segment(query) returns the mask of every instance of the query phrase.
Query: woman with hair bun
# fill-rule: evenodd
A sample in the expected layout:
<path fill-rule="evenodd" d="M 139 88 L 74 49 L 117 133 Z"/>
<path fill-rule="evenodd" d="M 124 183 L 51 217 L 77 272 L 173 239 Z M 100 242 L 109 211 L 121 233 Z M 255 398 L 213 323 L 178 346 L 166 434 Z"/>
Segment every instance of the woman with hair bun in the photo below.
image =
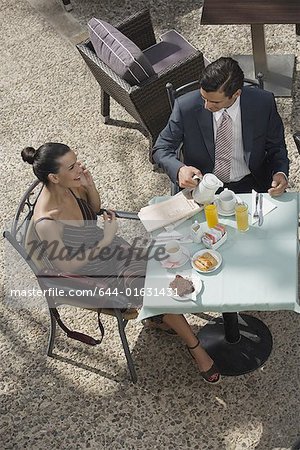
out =
<path fill-rule="evenodd" d="M 104 212 L 103 216 L 104 222 L 103 229 L 97 226 L 97 213 L 100 209 L 101 205 L 100 197 L 90 173 L 83 163 L 77 160 L 77 156 L 67 145 L 59 143 L 46 143 L 36 150 L 31 147 L 24 148 L 21 154 L 23 161 L 32 165 L 34 174 L 44 184 L 36 203 L 33 214 L 33 222 L 38 239 L 45 245 L 46 256 L 51 265 L 65 272 L 78 273 L 87 276 L 99 277 L 120 292 L 130 287 L 132 292 L 139 292 L 143 284 L 145 275 L 145 261 L 134 261 L 132 249 L 126 241 L 116 235 L 117 223 L 114 211 Z M 205 381 L 214 384 L 220 381 L 220 374 L 213 361 L 200 344 L 183 315 L 166 314 L 147 320 L 148 326 L 165 330 L 174 330 L 184 341 L 198 366 L 201 375 Z M 129 264 L 125 256 L 127 252 L 131 257 Z"/>

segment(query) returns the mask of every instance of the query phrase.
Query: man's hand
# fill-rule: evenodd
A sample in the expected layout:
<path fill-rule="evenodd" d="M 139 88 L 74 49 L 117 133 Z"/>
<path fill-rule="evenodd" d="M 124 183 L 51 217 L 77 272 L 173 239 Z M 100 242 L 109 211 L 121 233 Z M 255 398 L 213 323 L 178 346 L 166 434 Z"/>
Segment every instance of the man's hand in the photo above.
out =
<path fill-rule="evenodd" d="M 271 187 L 268 191 L 268 192 L 270 195 L 271 196 L 279 196 L 284 192 L 288 185 L 288 183 L 287 179 L 283 173 L 277 173 L 273 175 L 273 179 Z"/>
<path fill-rule="evenodd" d="M 195 188 L 198 184 L 197 180 L 193 180 L 193 176 L 196 175 L 202 178 L 202 174 L 200 170 L 192 166 L 183 166 L 179 169 L 178 174 L 178 183 L 181 188 Z"/>

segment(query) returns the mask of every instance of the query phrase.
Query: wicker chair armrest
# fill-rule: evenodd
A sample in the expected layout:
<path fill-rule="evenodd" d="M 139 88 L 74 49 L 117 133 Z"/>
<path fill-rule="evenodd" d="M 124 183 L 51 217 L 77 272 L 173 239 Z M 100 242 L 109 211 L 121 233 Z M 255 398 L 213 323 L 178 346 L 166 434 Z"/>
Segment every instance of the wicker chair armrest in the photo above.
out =
<path fill-rule="evenodd" d="M 106 78 L 108 83 L 112 83 L 116 85 L 120 88 L 128 93 L 137 88 L 137 86 L 132 86 L 126 81 L 119 76 L 113 71 L 103 62 L 98 58 L 94 51 L 93 51 L 87 46 L 91 43 L 89 39 L 77 45 L 76 46 L 78 50 L 92 72 L 98 82 L 101 80 L 101 84 Z"/>
<path fill-rule="evenodd" d="M 204 62 L 202 52 L 196 51 L 195 53 L 189 56 L 184 60 L 170 66 L 163 71 L 159 73 L 155 82 L 150 78 L 140 85 L 138 89 L 131 93 L 131 99 L 140 96 L 144 98 L 144 102 L 147 102 L 147 94 L 150 93 L 156 97 L 158 96 L 158 90 L 163 89 L 167 99 L 166 88 L 166 84 L 170 81 L 175 88 L 181 85 L 183 79 L 189 79 L 193 75 L 189 76 L 190 72 L 197 73 L 191 81 L 193 81 L 199 77 L 204 68 Z M 153 101 L 153 97 L 149 99 Z"/>
<path fill-rule="evenodd" d="M 171 82 L 174 88 L 179 87 L 182 83 L 182 79 L 184 79 L 184 73 L 188 74 L 192 67 L 194 67 L 199 71 L 192 81 L 199 78 L 204 67 L 204 61 L 203 54 L 199 51 L 195 49 L 195 52 L 184 59 L 166 68 L 162 71 L 145 80 L 130 93 L 131 98 L 142 95 L 150 89 L 151 91 L 154 81 L 155 83 L 155 90 L 158 83 L 160 84 L 164 84 L 164 90 L 166 90 L 166 83 Z M 175 78 L 174 77 L 178 79 L 177 83 L 170 80 Z"/>
<path fill-rule="evenodd" d="M 109 89 L 107 89 L 107 85 L 114 89 L 118 88 L 130 95 L 142 87 L 153 83 L 158 77 L 156 73 L 142 82 L 141 84 L 132 86 L 113 71 L 102 61 L 98 58 L 94 51 L 89 48 L 90 40 L 88 40 L 76 45 L 77 48 L 83 58 L 101 87 L 109 92 Z"/>
<path fill-rule="evenodd" d="M 178 70 L 182 73 L 186 70 L 184 66 L 189 65 L 195 61 L 200 62 L 204 69 L 204 61 L 203 54 L 199 50 L 195 50 L 195 52 L 184 59 L 166 68 L 158 74 L 158 78 L 161 80 L 167 80 L 170 76 L 172 74 L 176 71 Z M 200 73 L 199 71 L 199 75 L 200 77 Z"/>
<path fill-rule="evenodd" d="M 136 90 L 130 93 L 130 97 L 137 111 L 147 122 L 148 129 L 151 131 L 153 142 L 166 124 L 171 111 L 166 91 L 166 85 L 169 81 L 176 88 L 183 84 L 193 81 L 200 76 L 204 68 L 204 60 L 201 52 L 197 51 L 196 52 L 177 64 L 171 66 L 160 74 L 155 82 L 150 83 L 150 79 Z M 145 105 L 149 106 L 145 110 Z M 149 159 L 152 161 L 151 154 Z"/>
<path fill-rule="evenodd" d="M 129 17 L 120 23 L 115 27 L 131 40 L 142 50 L 144 50 L 149 47 L 155 44 L 156 42 L 155 36 L 151 19 L 150 12 L 148 9 L 145 9 Z"/>

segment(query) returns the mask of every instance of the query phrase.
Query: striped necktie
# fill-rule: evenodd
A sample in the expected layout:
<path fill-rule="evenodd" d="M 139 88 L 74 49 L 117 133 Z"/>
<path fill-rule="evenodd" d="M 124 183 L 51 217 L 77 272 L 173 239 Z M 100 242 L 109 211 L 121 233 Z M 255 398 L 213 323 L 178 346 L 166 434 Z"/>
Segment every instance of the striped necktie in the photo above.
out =
<path fill-rule="evenodd" d="M 222 181 L 226 183 L 230 182 L 230 172 L 231 162 L 233 147 L 233 128 L 232 119 L 225 109 L 221 118 L 221 122 L 217 130 L 216 136 L 215 149 L 215 163 L 214 174 Z"/>

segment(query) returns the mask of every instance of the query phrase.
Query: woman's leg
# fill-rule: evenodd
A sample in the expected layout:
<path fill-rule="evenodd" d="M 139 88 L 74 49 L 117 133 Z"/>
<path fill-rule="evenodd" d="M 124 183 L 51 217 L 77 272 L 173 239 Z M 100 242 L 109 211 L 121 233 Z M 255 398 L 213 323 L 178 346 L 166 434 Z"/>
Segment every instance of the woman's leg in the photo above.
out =
<path fill-rule="evenodd" d="M 189 324 L 183 315 L 171 314 L 165 314 L 163 317 L 163 322 L 168 326 L 174 330 L 183 340 L 188 347 L 192 347 L 196 346 L 195 349 L 190 350 L 195 359 L 200 370 L 201 371 L 205 372 L 211 368 L 213 364 L 213 361 L 207 353 L 201 346 L 201 344 L 197 346 L 198 340 L 198 339 L 193 332 Z"/>

